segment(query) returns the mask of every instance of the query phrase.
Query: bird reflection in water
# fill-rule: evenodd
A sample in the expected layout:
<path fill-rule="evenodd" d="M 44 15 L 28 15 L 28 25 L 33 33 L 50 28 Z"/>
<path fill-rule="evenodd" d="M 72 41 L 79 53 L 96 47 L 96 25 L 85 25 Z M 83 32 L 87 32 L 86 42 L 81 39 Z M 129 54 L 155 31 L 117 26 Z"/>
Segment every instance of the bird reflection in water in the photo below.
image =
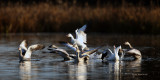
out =
<path fill-rule="evenodd" d="M 134 76 L 134 74 L 138 74 L 136 73 L 141 72 L 141 59 L 137 59 L 133 61 L 109 61 L 108 68 L 108 73 L 107 71 L 108 79 L 111 80 L 122 80 L 123 78 L 123 76 L 126 76 L 124 75 L 129 74 Z M 131 67 L 133 71 L 127 70 L 130 69 L 131 69 Z"/>
<path fill-rule="evenodd" d="M 19 69 L 20 69 L 19 73 L 21 80 L 30 80 L 31 78 L 31 61 L 23 61 L 25 62 L 20 62 Z"/>
<path fill-rule="evenodd" d="M 87 68 L 86 64 L 88 63 L 83 62 L 79 62 L 79 63 L 72 65 L 68 65 L 69 70 L 68 74 L 69 72 L 69 79 L 72 80 L 76 80 L 74 79 L 79 80 L 87 80 Z"/>
<path fill-rule="evenodd" d="M 119 61 L 110 61 L 108 65 L 108 70 L 109 68 L 108 72 L 109 70 L 108 74 L 109 73 L 108 77 L 110 80 L 114 79 L 112 80 L 116 79 L 114 80 L 119 80 L 120 74 L 120 70 Z"/>
<path fill-rule="evenodd" d="M 127 70 L 124 72 L 132 74 L 133 76 L 136 72 L 137 73 L 141 72 L 141 62 L 142 62 L 141 58 L 137 59 L 136 59 L 132 61 L 125 61 L 125 65 L 126 63 L 125 68 L 130 68 L 131 70 Z M 132 69 L 134 71 L 131 71 Z M 131 72 L 132 72 L 133 73 L 131 73 Z"/>

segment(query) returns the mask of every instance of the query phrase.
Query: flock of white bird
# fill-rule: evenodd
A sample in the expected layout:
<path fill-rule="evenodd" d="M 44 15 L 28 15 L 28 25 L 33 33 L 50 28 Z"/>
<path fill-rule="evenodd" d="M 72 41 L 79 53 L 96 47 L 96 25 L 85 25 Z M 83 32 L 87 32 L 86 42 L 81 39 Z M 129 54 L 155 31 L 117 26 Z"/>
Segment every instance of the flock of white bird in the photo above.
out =
<path fill-rule="evenodd" d="M 112 50 L 108 48 L 104 50 L 101 54 L 97 54 L 98 49 L 102 48 L 102 46 L 94 49 L 89 49 L 86 44 L 87 42 L 87 36 L 85 32 L 87 25 L 85 25 L 78 29 L 75 30 L 76 37 L 75 39 L 71 33 L 70 33 L 66 36 L 71 38 L 71 43 L 65 42 L 60 42 L 60 44 L 62 44 L 74 51 L 76 53 L 72 54 L 68 53 L 67 51 L 58 47 L 54 45 L 50 45 L 48 48 L 48 49 L 50 52 L 51 53 L 58 53 L 63 59 L 64 57 L 64 61 L 73 60 L 76 62 L 88 61 L 86 60 L 93 58 L 91 57 L 99 56 L 96 58 L 99 58 L 103 60 L 114 61 L 118 61 L 123 60 L 125 55 L 129 55 L 133 57 L 135 58 L 133 59 L 141 59 L 142 56 L 140 51 L 132 47 L 130 43 L 129 42 L 125 42 L 124 44 L 129 46 L 129 49 L 122 49 L 122 47 L 121 46 L 115 47 L 114 45 L 113 50 L 112 52 Z M 40 50 L 44 48 L 44 45 L 40 44 L 38 44 L 32 45 L 27 48 L 27 41 L 25 40 L 23 40 L 20 45 L 19 48 L 19 60 L 22 61 L 31 60 L 31 56 L 32 52 L 36 50 Z"/>

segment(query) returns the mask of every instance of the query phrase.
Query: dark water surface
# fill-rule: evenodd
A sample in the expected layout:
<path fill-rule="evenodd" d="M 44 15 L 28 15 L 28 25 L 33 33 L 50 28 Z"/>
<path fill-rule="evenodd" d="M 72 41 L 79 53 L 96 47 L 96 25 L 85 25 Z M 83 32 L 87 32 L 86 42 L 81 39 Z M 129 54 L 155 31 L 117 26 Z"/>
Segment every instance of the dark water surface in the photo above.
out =
<path fill-rule="evenodd" d="M 33 60 L 35 59 L 39 59 L 41 61 L 25 61 L 24 63 L 19 63 L 18 52 L 18 47 L 22 40 L 24 39 L 28 40 L 29 45 L 33 44 L 38 43 L 44 44 L 46 47 L 52 44 L 54 44 L 61 48 L 65 49 L 71 53 L 74 53 L 64 46 L 59 44 L 58 42 L 61 41 L 69 41 L 70 39 L 65 37 L 66 34 L 62 33 L 57 33 L 53 34 L 16 34 L 0 35 L 0 80 L 4 79 L 5 80 L 9 80 L 7 79 L 14 80 L 20 80 L 18 79 L 25 80 L 42 80 L 46 79 L 71 80 L 85 80 L 90 79 L 101 80 L 105 79 L 112 80 L 124 80 L 128 79 L 141 80 L 160 79 L 160 53 L 159 49 L 160 45 L 160 36 L 136 35 L 116 35 L 98 34 L 94 33 L 90 34 L 88 34 L 88 43 L 89 48 L 94 48 L 103 45 L 104 47 L 98 51 L 103 51 L 103 49 L 108 48 L 106 47 L 112 48 L 113 45 L 117 45 L 115 46 L 121 45 L 123 49 L 127 47 L 122 44 L 126 41 L 129 41 L 133 46 L 141 51 L 143 56 L 142 60 L 130 61 L 124 61 L 112 62 L 108 61 L 102 62 L 101 59 L 90 59 L 88 62 L 75 64 L 72 62 L 62 62 L 63 59 L 58 55 L 49 53 L 43 53 L 48 50 L 45 48 L 44 50 L 33 52 L 32 57 Z"/>

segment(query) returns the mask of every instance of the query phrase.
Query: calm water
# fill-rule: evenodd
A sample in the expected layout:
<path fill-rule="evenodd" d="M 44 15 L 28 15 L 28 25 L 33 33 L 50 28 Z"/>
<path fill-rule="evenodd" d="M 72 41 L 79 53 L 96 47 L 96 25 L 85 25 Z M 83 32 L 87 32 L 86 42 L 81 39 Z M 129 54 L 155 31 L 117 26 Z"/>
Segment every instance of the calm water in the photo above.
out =
<path fill-rule="evenodd" d="M 107 61 L 103 62 L 99 59 L 90 59 L 88 62 L 75 64 L 71 62 L 62 62 L 63 59 L 58 55 L 49 53 L 43 53 L 48 50 L 46 48 L 43 50 L 34 52 L 32 55 L 32 59 L 38 59 L 41 61 L 27 61 L 23 63 L 19 63 L 18 52 L 18 47 L 22 40 L 24 39 L 28 40 L 30 46 L 32 44 L 38 43 L 45 44 L 43 45 L 48 46 L 54 44 L 67 50 L 69 49 L 67 48 L 62 45 L 58 44 L 58 41 L 68 41 L 70 40 L 64 36 L 67 34 L 59 33 L 57 34 L 18 34 L 0 35 L 0 79 L 5 79 L 3 80 L 9 79 L 14 80 L 12 79 L 20 80 L 18 79 L 25 80 L 29 79 L 35 80 L 54 79 L 75 80 L 85 80 L 90 79 L 101 80 L 105 79 L 112 80 L 122 80 L 127 79 L 142 80 L 159 79 L 160 77 L 160 53 L 159 49 L 160 45 L 160 36 L 151 36 L 143 35 L 139 36 L 127 35 L 116 35 L 98 34 L 94 33 L 92 34 L 88 34 L 88 43 L 87 43 L 90 48 L 94 48 L 100 46 L 100 45 L 104 45 L 104 47 L 99 51 L 101 51 L 107 47 L 111 47 L 114 45 L 122 45 L 123 49 L 127 47 L 122 44 L 126 41 L 129 41 L 133 46 L 141 51 L 143 56 L 142 60 L 132 61 L 127 61 L 113 62 Z M 72 52 L 69 50 L 70 53 L 74 53 Z"/>

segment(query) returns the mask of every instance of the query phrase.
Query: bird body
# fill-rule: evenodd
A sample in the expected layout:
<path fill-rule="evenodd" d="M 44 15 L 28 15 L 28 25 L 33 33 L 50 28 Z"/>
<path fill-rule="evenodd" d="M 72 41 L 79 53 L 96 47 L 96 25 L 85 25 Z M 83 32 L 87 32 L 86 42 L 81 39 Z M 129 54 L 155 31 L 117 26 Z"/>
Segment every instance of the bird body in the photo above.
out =
<path fill-rule="evenodd" d="M 119 61 L 119 57 L 118 53 L 121 48 L 121 46 L 116 47 L 118 48 L 114 47 L 113 53 L 110 49 L 105 50 L 102 54 L 102 59 L 101 57 L 102 60 L 106 57 L 106 59 L 110 61 Z M 105 56 L 109 56 L 107 57 Z"/>
<path fill-rule="evenodd" d="M 87 38 L 86 40 L 87 36 L 85 32 L 84 34 L 84 32 L 87 26 L 86 25 L 82 26 L 80 29 L 76 29 L 75 31 L 76 35 L 76 37 L 75 39 L 71 33 L 70 33 L 66 36 L 71 38 L 71 42 L 74 46 L 76 44 L 81 47 L 82 50 L 87 50 L 88 48 L 86 44 L 84 43 L 87 43 Z"/>
<path fill-rule="evenodd" d="M 32 45 L 27 48 L 27 44 L 26 40 L 23 40 L 19 47 L 19 52 L 20 50 L 19 55 L 19 57 L 20 61 L 31 60 L 31 55 L 33 51 L 43 49 L 44 47 L 44 45 L 40 44 L 36 44 Z"/>
<path fill-rule="evenodd" d="M 129 42 L 125 42 L 124 44 L 129 46 L 129 49 L 123 49 L 123 51 L 127 54 L 131 55 L 136 59 L 138 59 L 142 57 L 141 52 L 137 49 L 133 48 Z"/>

